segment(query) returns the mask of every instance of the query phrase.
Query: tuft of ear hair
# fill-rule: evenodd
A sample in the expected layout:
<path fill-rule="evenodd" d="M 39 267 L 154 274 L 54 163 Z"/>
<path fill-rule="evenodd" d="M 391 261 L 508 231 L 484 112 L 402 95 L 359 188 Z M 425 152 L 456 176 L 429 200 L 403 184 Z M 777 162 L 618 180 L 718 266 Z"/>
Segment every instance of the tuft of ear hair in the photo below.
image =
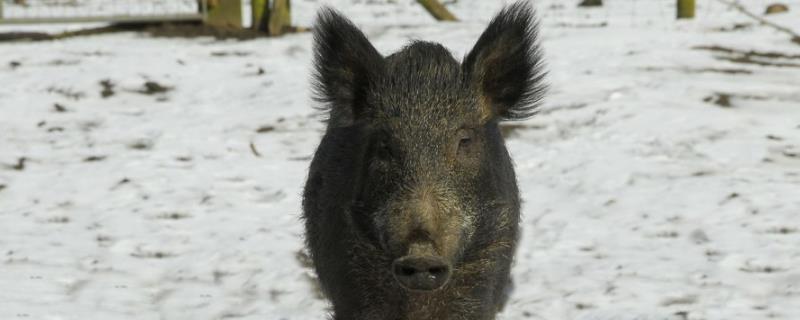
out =
<path fill-rule="evenodd" d="M 336 11 L 330 8 L 324 8 L 319 11 L 314 28 L 314 67 L 315 71 L 313 88 L 316 100 L 325 104 L 324 108 L 329 112 L 329 123 L 334 126 L 345 126 L 350 124 L 365 113 L 365 96 L 370 87 L 370 82 L 374 80 L 383 67 L 383 58 L 363 34 L 353 23 Z"/>
<path fill-rule="evenodd" d="M 467 76 L 479 90 L 482 107 L 489 108 L 492 115 L 503 120 L 523 120 L 535 114 L 547 88 L 543 82 L 545 75 L 542 53 L 538 43 L 538 22 L 530 5 L 525 1 L 520 1 L 503 9 L 490 23 L 464 61 L 462 65 Z"/>

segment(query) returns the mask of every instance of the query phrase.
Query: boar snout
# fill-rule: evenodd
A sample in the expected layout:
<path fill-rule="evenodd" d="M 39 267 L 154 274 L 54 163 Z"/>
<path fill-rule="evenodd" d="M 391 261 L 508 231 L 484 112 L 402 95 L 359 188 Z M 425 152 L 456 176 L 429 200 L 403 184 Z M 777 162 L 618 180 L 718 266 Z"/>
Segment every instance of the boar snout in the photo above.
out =
<path fill-rule="evenodd" d="M 392 263 L 392 270 L 395 278 L 400 284 L 403 287 L 410 290 L 423 291 L 432 291 L 440 288 L 444 286 L 450 278 L 451 268 L 449 264 L 441 257 L 433 256 L 412 256 L 400 257 Z"/>

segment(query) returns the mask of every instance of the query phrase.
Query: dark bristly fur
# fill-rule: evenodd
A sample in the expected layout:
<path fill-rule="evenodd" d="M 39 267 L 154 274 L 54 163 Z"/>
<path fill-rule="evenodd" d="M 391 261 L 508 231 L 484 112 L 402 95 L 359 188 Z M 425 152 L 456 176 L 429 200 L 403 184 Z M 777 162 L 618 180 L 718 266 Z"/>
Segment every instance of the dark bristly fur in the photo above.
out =
<path fill-rule="evenodd" d="M 499 12 L 461 64 L 440 44 L 418 41 L 384 58 L 352 23 L 330 8 L 320 11 L 314 33 L 316 99 L 323 103 L 328 116 L 327 129 L 311 164 L 303 201 L 307 244 L 323 290 L 332 303 L 334 320 L 490 320 L 505 303 L 510 284 L 509 271 L 517 241 L 520 203 L 514 170 L 497 123 L 504 120 L 520 120 L 534 114 L 544 92 L 541 54 L 537 46 L 535 17 L 530 6 L 522 1 Z"/>
<path fill-rule="evenodd" d="M 479 89 L 492 98 L 497 105 L 498 115 L 507 120 L 522 120 L 534 115 L 546 89 L 542 81 L 545 75 L 541 50 L 536 42 L 538 38 L 538 23 L 527 3 L 521 1 L 505 9 L 493 19 L 489 26 L 480 37 L 474 48 L 465 59 L 464 66 L 468 74 L 482 80 L 483 86 Z"/>
<path fill-rule="evenodd" d="M 354 120 L 362 110 L 364 103 L 365 90 L 370 87 L 368 82 L 377 77 L 383 67 L 383 58 L 362 33 L 349 21 L 330 8 L 324 8 L 319 12 L 314 30 L 314 51 L 315 81 L 314 88 L 316 100 L 325 103 L 330 109 L 330 119 L 335 119 L 343 123 L 334 122 L 335 126 L 346 125 Z M 336 108 L 332 106 L 352 106 L 349 108 Z"/>

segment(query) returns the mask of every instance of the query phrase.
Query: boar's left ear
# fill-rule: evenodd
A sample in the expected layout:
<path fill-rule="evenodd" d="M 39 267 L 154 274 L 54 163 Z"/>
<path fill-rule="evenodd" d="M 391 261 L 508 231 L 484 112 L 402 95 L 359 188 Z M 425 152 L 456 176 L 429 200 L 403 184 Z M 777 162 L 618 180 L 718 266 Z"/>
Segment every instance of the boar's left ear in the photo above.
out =
<path fill-rule="evenodd" d="M 335 126 L 346 126 L 363 116 L 366 112 L 365 96 L 383 65 L 383 58 L 367 39 L 363 33 L 351 22 L 333 9 L 324 8 L 319 11 L 314 29 L 314 55 L 315 81 L 314 85 L 315 99 L 326 104 L 325 108 L 329 113 L 329 124 Z"/>
<path fill-rule="evenodd" d="M 500 12 L 490 23 L 464 61 L 463 67 L 468 78 L 479 91 L 481 107 L 488 109 L 484 111 L 503 120 L 522 120 L 535 114 L 546 89 L 543 80 L 545 73 L 543 69 L 542 55 L 537 42 L 538 25 L 532 8 L 524 1 L 520 1 Z"/>

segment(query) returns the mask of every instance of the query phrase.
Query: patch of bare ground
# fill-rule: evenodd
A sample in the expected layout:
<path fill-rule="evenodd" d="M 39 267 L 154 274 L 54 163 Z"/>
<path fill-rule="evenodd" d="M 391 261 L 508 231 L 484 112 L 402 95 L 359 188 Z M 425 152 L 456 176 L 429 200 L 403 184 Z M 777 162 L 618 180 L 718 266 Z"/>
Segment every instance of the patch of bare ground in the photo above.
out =
<path fill-rule="evenodd" d="M 152 149 L 154 145 L 154 141 L 147 139 L 138 139 L 128 144 L 128 148 L 135 150 L 140 150 L 144 151 Z"/>
<path fill-rule="evenodd" d="M 28 160 L 26 157 L 19 157 L 16 162 L 15 164 L 5 165 L 5 167 L 11 170 L 18 171 L 22 171 L 26 169 L 26 164 Z"/>
<path fill-rule="evenodd" d="M 168 252 L 155 250 L 151 251 L 142 250 L 141 248 L 137 248 L 136 252 L 129 254 L 133 257 L 145 259 L 159 259 L 170 258 L 176 256 L 176 254 Z"/>
<path fill-rule="evenodd" d="M 206 25 L 194 23 L 182 23 L 178 24 L 164 24 L 148 26 L 140 30 L 154 37 L 170 37 L 185 38 L 208 37 L 212 37 L 216 39 L 229 39 L 246 40 L 264 37 L 268 37 L 267 33 L 256 31 L 251 29 L 237 28 L 214 27 Z"/>
<path fill-rule="evenodd" d="M 274 126 L 268 125 L 265 125 L 261 126 L 257 129 L 256 130 L 257 133 L 268 133 L 274 131 L 276 128 Z"/>
<path fill-rule="evenodd" d="M 85 92 L 77 91 L 71 88 L 51 86 L 47 88 L 47 93 L 53 93 L 72 100 L 77 101 L 87 96 Z"/>
<path fill-rule="evenodd" d="M 749 29 L 755 26 L 751 23 L 736 23 L 731 26 L 727 27 L 723 26 L 723 27 L 712 28 L 711 31 L 722 32 L 732 32 Z"/>
<path fill-rule="evenodd" d="M 173 90 L 173 87 L 163 85 L 155 81 L 146 81 L 143 85 L 142 89 L 136 91 L 136 92 L 147 95 L 162 94 Z"/>
<path fill-rule="evenodd" d="M 58 40 L 77 37 L 122 32 L 142 32 L 154 37 L 170 37 L 183 38 L 212 37 L 216 39 L 227 39 L 246 40 L 264 37 L 269 37 L 268 33 L 245 28 L 229 28 L 209 26 L 198 22 L 185 22 L 183 23 L 127 23 L 113 24 L 108 26 L 57 33 L 53 34 L 40 32 L 14 32 L 0 33 L 0 42 L 31 41 L 41 41 Z M 287 33 L 309 32 L 310 28 L 298 27 L 290 27 Z"/>
<path fill-rule="evenodd" d="M 781 226 L 778 226 L 770 228 L 766 231 L 766 233 L 779 235 L 785 235 L 794 234 L 800 232 L 800 229 L 796 228 L 797 227 Z"/>
<path fill-rule="evenodd" d="M 731 95 L 727 93 L 715 93 L 710 96 L 705 97 L 703 100 L 704 102 L 711 103 L 720 107 L 725 108 L 731 108 L 732 106 L 731 99 Z"/>
<path fill-rule="evenodd" d="M 164 213 L 157 216 L 156 215 L 156 219 L 167 220 L 182 220 L 186 219 L 191 218 L 191 215 L 187 213 L 183 212 L 167 212 L 169 213 Z"/>
<path fill-rule="evenodd" d="M 751 70 L 740 68 L 715 68 L 711 67 L 705 68 L 677 68 L 655 67 L 645 67 L 641 69 L 645 71 L 661 72 L 659 71 L 673 70 L 691 74 L 712 73 L 717 73 L 733 75 L 748 75 L 754 72 Z"/>
<path fill-rule="evenodd" d="M 600 22 L 598 23 L 559 23 L 555 24 L 555 26 L 563 28 L 578 28 L 576 29 L 585 28 L 604 28 L 608 26 L 608 22 Z"/>
<path fill-rule="evenodd" d="M 249 56 L 253 54 L 253 52 L 247 51 L 213 51 L 215 52 L 211 52 L 211 56 L 216 57 L 226 57 L 230 56 L 239 57 L 244 57 Z"/>
<path fill-rule="evenodd" d="M 99 162 L 104 160 L 108 157 L 106 156 L 102 156 L 97 155 L 93 156 L 89 156 L 84 158 L 83 161 L 86 162 Z"/>
<path fill-rule="evenodd" d="M 717 59 L 731 62 L 735 63 L 757 65 L 761 66 L 776 67 L 789 67 L 800 68 L 800 64 L 792 63 L 770 62 L 753 59 L 752 57 L 748 56 L 741 56 L 737 57 L 717 57 Z"/>
<path fill-rule="evenodd" d="M 100 94 L 103 99 L 108 98 L 112 96 L 116 93 L 114 89 L 115 89 L 115 83 L 113 82 L 109 79 L 104 79 L 99 82 L 102 88 Z"/>
<path fill-rule="evenodd" d="M 774 265 L 767 264 L 751 263 L 749 262 L 739 268 L 740 271 L 748 273 L 777 273 L 786 271 L 786 268 Z"/>
<path fill-rule="evenodd" d="M 701 50 L 708 51 L 715 53 L 714 57 L 719 60 L 727 61 L 736 63 L 763 66 L 778 67 L 791 67 L 800 68 L 800 63 L 790 62 L 786 60 L 800 60 L 800 54 L 794 54 L 772 51 L 743 50 L 715 45 L 709 46 L 696 46 L 692 48 L 695 50 Z"/>
<path fill-rule="evenodd" d="M 713 104 L 723 108 L 731 108 L 735 107 L 734 100 L 747 100 L 762 101 L 775 100 L 782 101 L 793 100 L 789 97 L 773 96 L 758 95 L 748 94 L 738 94 L 726 92 L 717 92 L 705 97 L 703 100 L 704 102 Z"/>

